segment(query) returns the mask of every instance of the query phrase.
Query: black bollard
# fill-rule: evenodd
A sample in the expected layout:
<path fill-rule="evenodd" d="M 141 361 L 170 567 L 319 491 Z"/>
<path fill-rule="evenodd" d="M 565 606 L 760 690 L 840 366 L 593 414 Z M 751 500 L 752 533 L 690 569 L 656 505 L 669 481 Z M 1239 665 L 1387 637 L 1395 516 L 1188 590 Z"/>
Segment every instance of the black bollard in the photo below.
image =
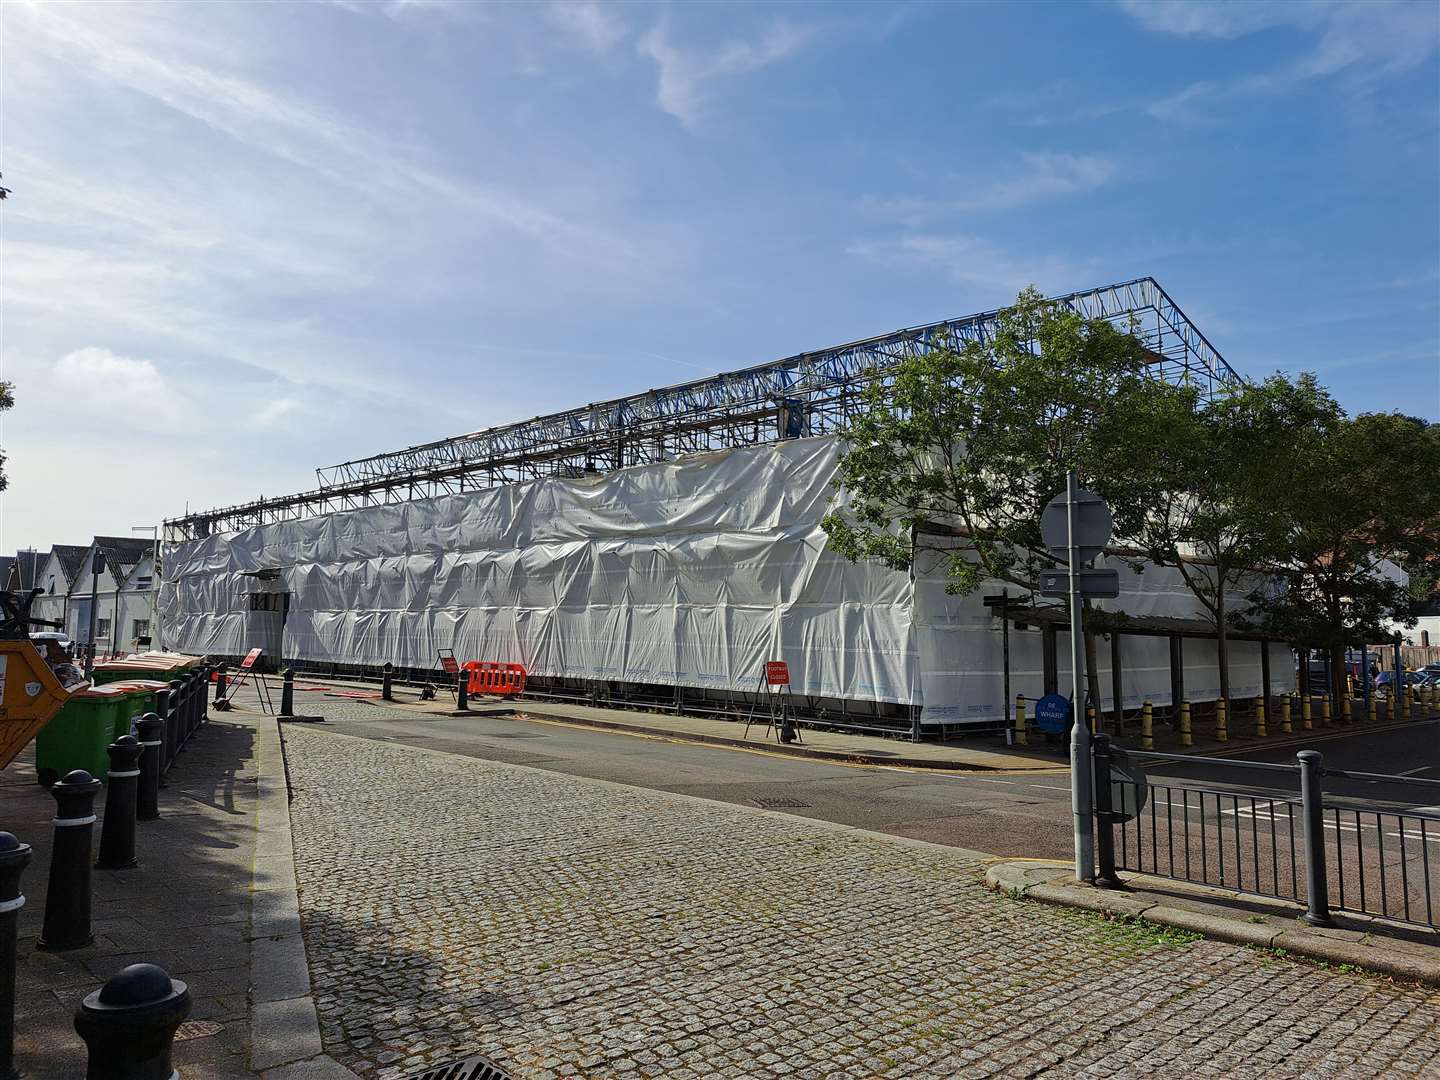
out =
<path fill-rule="evenodd" d="M 468 695 L 469 671 L 462 670 L 457 681 L 457 711 L 468 711 Z"/>
<path fill-rule="evenodd" d="M 107 778 L 105 809 L 102 824 L 99 854 L 95 865 L 97 869 L 124 869 L 137 865 L 135 850 L 135 829 L 137 817 L 137 800 L 140 772 L 138 764 L 143 749 L 135 736 L 125 735 L 107 747 L 110 763 Z"/>
<path fill-rule="evenodd" d="M 187 690 L 187 701 L 188 707 L 186 735 L 188 739 L 198 729 L 200 720 L 200 704 L 204 694 L 202 678 L 203 670 L 198 667 L 189 678 L 189 686 Z"/>
<path fill-rule="evenodd" d="M 147 713 L 136 722 L 138 741 L 141 751 L 136 799 L 136 818 L 141 821 L 157 820 L 160 816 L 158 805 L 161 773 L 163 769 L 163 721 L 154 713 Z"/>
<path fill-rule="evenodd" d="M 39 947 L 52 952 L 87 946 L 93 939 L 91 924 L 91 869 L 93 824 L 95 820 L 93 801 L 102 784 L 84 770 L 73 770 L 51 787 L 50 792 L 57 801 L 50 871 Z"/>
<path fill-rule="evenodd" d="M 171 755 L 171 749 L 168 743 L 168 734 L 169 726 L 168 719 L 171 706 L 171 692 L 168 688 L 157 691 L 156 696 L 156 709 L 155 714 L 160 721 L 160 732 L 157 736 L 160 740 L 160 788 L 166 787 L 164 775 L 168 767 Z"/>
<path fill-rule="evenodd" d="M 208 714 L 209 696 L 208 691 L 210 676 L 214 669 L 212 665 L 206 664 L 201 667 L 202 676 L 200 680 L 197 692 L 198 700 L 197 705 L 199 714 L 196 726 L 202 726 L 208 722 Z"/>
<path fill-rule="evenodd" d="M 214 701 L 218 703 L 224 700 L 227 690 L 227 677 L 228 667 L 226 663 L 221 663 L 218 668 L 215 689 Z"/>
<path fill-rule="evenodd" d="M 393 701 L 393 665 L 387 661 L 383 666 L 382 681 L 382 700 L 389 701 Z"/>
<path fill-rule="evenodd" d="M 165 745 L 167 769 L 172 766 L 178 755 L 183 738 L 182 729 L 182 718 L 186 705 L 185 684 L 183 680 L 175 679 L 170 682 L 170 708 L 165 717 L 166 721 Z"/>
<path fill-rule="evenodd" d="M 17 958 L 17 929 L 19 910 L 26 901 L 20 890 L 20 878 L 32 856 L 32 848 L 7 832 L 0 832 L 0 1080 L 18 1080 L 20 1073 L 14 1068 L 13 1047 L 15 995 L 15 978 Z"/>
<path fill-rule="evenodd" d="M 179 1074 L 171 1064 L 174 1034 L 192 1009 L 192 999 L 186 983 L 171 979 L 163 969 L 151 964 L 134 964 L 113 975 L 103 988 L 86 996 L 75 1014 L 74 1025 L 88 1049 L 87 1080 L 178 1080 Z"/>
<path fill-rule="evenodd" d="M 281 704 L 279 715 L 283 717 L 294 717 L 294 674 L 293 669 L 287 668 L 283 673 Z"/>

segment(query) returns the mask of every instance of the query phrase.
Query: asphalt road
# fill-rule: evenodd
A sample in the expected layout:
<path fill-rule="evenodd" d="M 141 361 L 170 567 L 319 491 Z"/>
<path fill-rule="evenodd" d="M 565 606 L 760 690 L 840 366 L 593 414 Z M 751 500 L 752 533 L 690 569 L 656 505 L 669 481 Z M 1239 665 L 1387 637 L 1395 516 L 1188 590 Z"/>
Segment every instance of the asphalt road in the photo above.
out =
<path fill-rule="evenodd" d="M 958 773 L 869 766 L 853 766 L 623 734 L 540 720 L 479 715 L 456 718 L 399 714 L 362 703 L 326 701 L 322 708 L 329 718 L 326 728 L 366 738 L 423 746 L 473 757 L 536 766 L 544 769 L 741 804 L 764 806 L 796 814 L 1003 855 L 1064 859 L 1072 852 L 1068 775 L 1063 772 L 1036 774 Z M 1440 778 L 1440 720 L 1393 731 L 1318 733 L 1288 746 L 1246 753 L 1246 759 L 1292 764 L 1297 749 L 1319 749 L 1332 767 Z M 1282 797 L 1296 789 L 1291 775 L 1211 762 L 1148 762 L 1146 772 L 1157 781 L 1218 788 L 1254 788 Z M 1331 786 L 1368 799 L 1382 798 L 1397 805 L 1432 806 L 1440 802 L 1440 790 L 1335 782 Z"/>

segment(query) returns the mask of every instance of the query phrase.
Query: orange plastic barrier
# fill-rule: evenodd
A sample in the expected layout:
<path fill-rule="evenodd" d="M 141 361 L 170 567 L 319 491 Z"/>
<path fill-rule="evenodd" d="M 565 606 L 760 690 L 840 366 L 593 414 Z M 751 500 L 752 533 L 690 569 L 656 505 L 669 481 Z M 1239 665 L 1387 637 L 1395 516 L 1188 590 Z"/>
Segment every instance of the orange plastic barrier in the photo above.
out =
<path fill-rule="evenodd" d="M 470 661 L 461 666 L 469 673 L 467 691 L 470 695 L 485 694 L 506 697 L 517 696 L 525 690 L 526 670 L 521 664 Z"/>

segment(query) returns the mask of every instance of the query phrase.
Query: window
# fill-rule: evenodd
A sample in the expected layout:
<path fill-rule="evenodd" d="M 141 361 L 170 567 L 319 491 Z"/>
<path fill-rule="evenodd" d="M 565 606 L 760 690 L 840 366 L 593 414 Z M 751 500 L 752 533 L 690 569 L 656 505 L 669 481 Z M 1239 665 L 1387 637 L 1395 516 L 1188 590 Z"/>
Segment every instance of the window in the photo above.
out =
<path fill-rule="evenodd" d="M 53 574 L 49 576 L 48 591 L 50 595 L 55 595 L 55 577 Z"/>
<path fill-rule="evenodd" d="M 132 634 L 132 639 L 149 638 L 150 634 L 150 621 L 147 619 L 135 619 L 133 621 Z"/>
<path fill-rule="evenodd" d="M 97 618 L 97 623 L 96 632 L 97 638 L 101 637 L 105 637 L 109 635 L 110 631 L 111 620 L 107 618 Z"/>
<path fill-rule="evenodd" d="M 135 589 L 145 591 L 151 590 L 153 578 L 151 575 L 145 575 L 137 578 L 135 582 Z"/>

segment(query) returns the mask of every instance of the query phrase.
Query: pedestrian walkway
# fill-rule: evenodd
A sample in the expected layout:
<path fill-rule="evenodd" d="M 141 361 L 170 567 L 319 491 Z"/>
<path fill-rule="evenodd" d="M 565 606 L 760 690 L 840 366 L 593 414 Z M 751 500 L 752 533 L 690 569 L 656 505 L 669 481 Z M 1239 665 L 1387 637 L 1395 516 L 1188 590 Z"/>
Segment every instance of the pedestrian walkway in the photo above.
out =
<path fill-rule="evenodd" d="M 16 1064 L 30 1080 L 72 1080 L 85 1074 L 86 1051 L 72 1024 L 80 1000 L 120 969 L 133 963 L 154 963 L 189 985 L 195 1007 L 176 1044 L 174 1059 L 186 1080 L 229 1080 L 248 1076 L 249 923 L 256 808 L 256 730 L 251 719 L 212 718 L 179 754 L 161 794 L 161 820 L 138 823 L 136 868 L 93 872 L 93 945 L 59 954 L 36 949 L 45 907 L 55 800 L 35 779 L 32 747 L 0 774 L 0 823 L 35 850 L 21 883 L 26 902 L 20 913 L 17 975 Z M 103 819 L 104 791 L 96 800 L 96 813 Z M 97 845 L 101 823 L 93 827 Z"/>
<path fill-rule="evenodd" d="M 986 856 L 795 817 L 342 735 L 317 726 L 285 725 L 296 865 L 314 993 L 325 1050 L 363 1077 L 396 1080 L 419 1069 L 481 1052 L 527 1080 L 584 1078 L 959 1077 L 1058 1075 L 1249 1077 L 1437 1075 L 1440 999 L 1427 989 L 1281 959 L 1244 947 L 1009 898 L 984 887 Z"/>

